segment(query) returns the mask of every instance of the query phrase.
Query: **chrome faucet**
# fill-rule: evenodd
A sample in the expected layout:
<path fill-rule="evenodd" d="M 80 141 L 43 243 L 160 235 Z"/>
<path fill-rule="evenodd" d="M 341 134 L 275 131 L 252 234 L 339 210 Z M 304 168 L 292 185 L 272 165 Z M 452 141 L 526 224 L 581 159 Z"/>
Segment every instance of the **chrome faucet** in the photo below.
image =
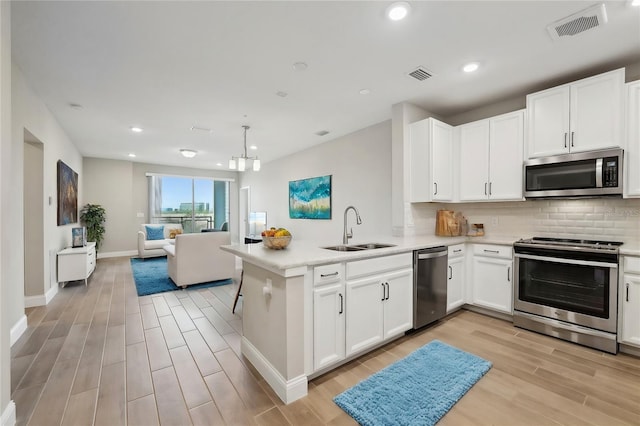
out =
<path fill-rule="evenodd" d="M 355 212 L 356 216 L 356 224 L 359 225 L 363 222 L 362 221 L 358 211 L 354 206 L 349 206 L 345 209 L 344 214 L 344 225 L 343 240 L 343 244 L 348 244 L 348 240 L 353 237 L 353 232 L 352 227 L 350 231 L 351 232 L 347 232 L 347 214 L 350 209 L 351 209 Z"/>

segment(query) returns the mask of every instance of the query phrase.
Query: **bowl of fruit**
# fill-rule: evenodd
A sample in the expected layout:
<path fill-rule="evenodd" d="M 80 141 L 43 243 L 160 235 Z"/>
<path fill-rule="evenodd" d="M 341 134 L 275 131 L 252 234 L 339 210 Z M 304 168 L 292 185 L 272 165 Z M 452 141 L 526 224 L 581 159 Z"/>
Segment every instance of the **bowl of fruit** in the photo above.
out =
<path fill-rule="evenodd" d="M 278 228 L 272 227 L 268 230 L 266 230 L 261 233 L 264 246 L 271 249 L 278 250 L 284 249 L 288 246 L 290 242 L 292 237 L 289 231 L 284 228 Z"/>

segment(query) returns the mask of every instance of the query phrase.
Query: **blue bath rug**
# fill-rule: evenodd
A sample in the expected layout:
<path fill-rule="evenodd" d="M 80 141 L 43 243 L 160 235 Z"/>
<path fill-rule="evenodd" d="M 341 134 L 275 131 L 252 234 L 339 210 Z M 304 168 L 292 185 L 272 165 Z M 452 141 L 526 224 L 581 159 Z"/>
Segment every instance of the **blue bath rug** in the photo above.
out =
<path fill-rule="evenodd" d="M 137 290 L 138 296 L 153 294 L 181 289 L 169 278 L 167 268 L 167 261 L 166 257 L 155 257 L 146 259 L 135 258 L 131 258 L 131 263 L 135 285 Z M 224 285 L 233 283 L 233 279 L 226 279 L 216 281 L 193 285 L 189 285 L 187 289 L 197 289 Z"/>
<path fill-rule="evenodd" d="M 384 425 L 435 425 L 453 406 L 492 366 L 490 362 L 436 340 L 434 340 L 404 358 L 392 364 L 351 388 L 336 396 L 333 401 L 363 426 Z"/>

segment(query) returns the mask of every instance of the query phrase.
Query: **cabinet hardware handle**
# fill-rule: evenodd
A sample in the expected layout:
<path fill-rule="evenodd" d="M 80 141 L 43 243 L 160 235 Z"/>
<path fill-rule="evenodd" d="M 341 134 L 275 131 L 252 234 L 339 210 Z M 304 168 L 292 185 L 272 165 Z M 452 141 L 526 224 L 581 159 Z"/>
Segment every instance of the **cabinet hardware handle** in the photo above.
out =
<path fill-rule="evenodd" d="M 567 148 L 567 134 L 565 131 L 564 136 L 564 148 Z"/>
<path fill-rule="evenodd" d="M 381 301 L 384 301 L 386 297 L 386 292 L 385 283 L 381 283 L 382 289 L 383 289 L 383 293 Z"/>
<path fill-rule="evenodd" d="M 571 132 L 571 147 L 574 147 L 574 132 Z"/>
<path fill-rule="evenodd" d="M 343 301 L 344 299 L 342 294 L 340 293 L 339 292 L 340 302 L 340 309 L 339 314 L 342 314 L 343 312 Z"/>
<path fill-rule="evenodd" d="M 510 273 L 511 269 L 511 266 L 509 266 L 507 272 L 507 281 L 510 282 L 510 278 L 511 272 Z"/>
<path fill-rule="evenodd" d="M 450 266 L 448 266 L 450 272 L 449 277 L 450 281 L 452 278 L 452 267 Z"/>
<path fill-rule="evenodd" d="M 629 283 L 626 283 L 626 302 L 629 302 Z"/>
<path fill-rule="evenodd" d="M 390 293 L 389 288 L 389 283 L 388 282 L 386 283 L 387 295 L 385 300 L 389 300 Z"/>
<path fill-rule="evenodd" d="M 488 253 L 492 253 L 499 254 L 499 250 L 492 250 L 484 249 L 484 252 Z"/>
<path fill-rule="evenodd" d="M 453 252 L 456 253 L 460 252 L 463 250 L 461 249 L 454 249 Z"/>
<path fill-rule="evenodd" d="M 492 195 L 492 182 L 489 182 L 489 195 Z"/>
<path fill-rule="evenodd" d="M 438 190 L 437 183 L 438 182 L 434 182 L 434 195 L 437 195 Z"/>
<path fill-rule="evenodd" d="M 336 271 L 336 272 L 331 273 L 327 274 L 321 274 L 320 277 L 323 278 L 327 277 L 336 276 L 340 273 Z"/>

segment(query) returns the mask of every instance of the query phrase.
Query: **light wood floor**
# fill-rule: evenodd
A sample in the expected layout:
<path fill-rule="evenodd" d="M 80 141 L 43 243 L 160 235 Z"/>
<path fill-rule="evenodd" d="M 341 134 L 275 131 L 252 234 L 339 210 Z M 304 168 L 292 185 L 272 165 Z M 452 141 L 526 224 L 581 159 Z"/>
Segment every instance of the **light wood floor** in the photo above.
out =
<path fill-rule="evenodd" d="M 48 306 L 28 310 L 28 329 L 12 349 L 12 397 L 17 404 L 18 425 L 205 425 L 224 424 L 247 425 L 323 425 L 355 424 L 352 419 L 332 402 L 332 397 L 435 338 L 492 361 L 494 366 L 441 421 L 442 425 L 484 424 L 511 425 L 592 425 L 640 424 L 640 359 L 621 354 L 615 356 L 514 328 L 510 323 L 466 311 L 455 314 L 426 330 L 407 336 L 312 381 L 308 396 L 289 405 L 283 405 L 256 372 L 240 354 L 241 312 L 231 313 L 235 285 L 199 290 L 179 291 L 137 298 L 128 258 L 100 260 L 87 289 L 82 283 L 72 284 L 61 290 Z"/>

